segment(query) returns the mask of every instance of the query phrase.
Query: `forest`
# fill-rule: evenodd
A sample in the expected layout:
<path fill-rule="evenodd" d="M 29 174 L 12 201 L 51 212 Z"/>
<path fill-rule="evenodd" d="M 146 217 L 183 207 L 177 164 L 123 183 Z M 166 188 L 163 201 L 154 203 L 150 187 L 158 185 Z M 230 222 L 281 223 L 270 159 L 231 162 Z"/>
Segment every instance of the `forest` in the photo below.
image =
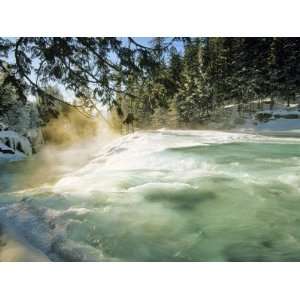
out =
<path fill-rule="evenodd" d="M 251 103 L 268 99 L 271 106 L 277 101 L 284 101 L 288 105 L 296 101 L 300 85 L 300 38 L 245 38 L 221 37 L 199 38 L 158 38 L 149 38 L 147 45 L 134 38 L 30 38 L 0 39 L 0 67 L 1 71 L 0 104 L 0 117 L 4 123 L 12 124 L 27 121 L 27 128 L 47 123 L 52 118 L 57 118 L 61 109 L 74 109 L 88 118 L 96 118 L 102 115 L 100 106 L 109 111 L 107 122 L 119 131 L 123 124 L 133 123 L 136 128 L 189 127 L 204 123 L 218 112 L 222 114 L 225 106 L 235 103 L 241 111 L 252 109 Z M 10 121 L 6 120 L 11 113 Z M 38 108 L 32 110 L 30 106 Z"/>

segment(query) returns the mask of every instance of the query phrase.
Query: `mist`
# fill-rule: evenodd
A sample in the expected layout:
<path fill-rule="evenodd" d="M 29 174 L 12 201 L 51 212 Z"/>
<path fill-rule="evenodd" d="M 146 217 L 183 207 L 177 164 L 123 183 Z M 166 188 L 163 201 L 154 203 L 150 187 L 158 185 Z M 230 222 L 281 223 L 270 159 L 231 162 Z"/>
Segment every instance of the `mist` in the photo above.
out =
<path fill-rule="evenodd" d="M 2 166 L 3 174 L 8 173 L 14 173 L 15 169 L 22 168 L 22 172 L 15 174 L 13 179 L 9 181 L 9 188 L 16 189 L 36 188 L 42 185 L 51 185 L 62 176 L 67 173 L 76 170 L 88 162 L 100 149 L 120 136 L 118 132 L 110 127 L 104 120 L 97 118 L 90 119 L 84 116 L 74 109 L 65 114 L 61 114 L 57 119 L 52 119 L 46 126 L 42 128 L 44 143 L 40 148 L 38 152 L 24 161 L 15 162 L 12 164 Z"/>

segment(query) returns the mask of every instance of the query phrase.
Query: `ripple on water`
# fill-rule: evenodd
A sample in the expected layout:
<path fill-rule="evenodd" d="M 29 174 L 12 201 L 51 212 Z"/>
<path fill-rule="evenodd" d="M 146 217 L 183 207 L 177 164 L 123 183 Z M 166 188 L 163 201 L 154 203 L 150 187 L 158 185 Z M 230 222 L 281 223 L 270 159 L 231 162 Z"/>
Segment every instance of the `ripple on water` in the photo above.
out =
<path fill-rule="evenodd" d="M 20 164 L 8 168 L 5 188 L 0 195 L 0 210 L 1 220 L 13 225 L 18 232 L 53 260 L 81 261 L 93 260 L 159 261 L 300 261 L 300 203 L 299 199 L 300 175 L 298 171 L 300 160 L 300 143 L 294 140 L 273 139 L 239 134 L 191 131 L 163 131 L 157 132 L 139 133 L 124 137 L 94 155 L 92 160 L 79 169 L 63 176 L 46 191 L 38 186 L 35 190 L 8 189 L 16 176 L 20 177 L 26 168 Z M 32 165 L 30 170 L 34 173 Z"/>

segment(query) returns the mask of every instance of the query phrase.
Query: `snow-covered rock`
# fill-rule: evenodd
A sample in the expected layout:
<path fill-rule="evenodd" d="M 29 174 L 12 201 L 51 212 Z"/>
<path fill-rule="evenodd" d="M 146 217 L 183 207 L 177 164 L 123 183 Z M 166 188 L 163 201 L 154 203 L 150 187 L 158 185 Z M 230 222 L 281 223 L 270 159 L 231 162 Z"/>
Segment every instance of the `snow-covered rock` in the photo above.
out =
<path fill-rule="evenodd" d="M 8 130 L 8 126 L 4 123 L 0 122 L 0 131 L 7 131 Z"/>
<path fill-rule="evenodd" d="M 0 129 L 0 159 L 3 160 L 16 160 L 23 159 L 27 156 L 30 156 L 32 153 L 32 149 L 31 145 L 29 141 L 26 137 L 22 136 L 16 132 L 11 130 L 7 130 L 8 128 L 4 126 L 3 125 Z"/>
<path fill-rule="evenodd" d="M 14 131 L 9 130 L 5 131 L 0 131 L 0 141 L 7 146 L 15 151 L 18 150 L 18 151 L 23 153 L 26 155 L 30 155 L 32 154 L 32 150 L 31 145 L 29 141 L 26 137 L 20 135 L 16 132 Z"/>
<path fill-rule="evenodd" d="M 0 144 L 0 161 L 10 161 L 21 160 L 26 158 L 26 155 L 23 153 L 17 150 L 16 151 L 2 143 L 1 141 Z"/>

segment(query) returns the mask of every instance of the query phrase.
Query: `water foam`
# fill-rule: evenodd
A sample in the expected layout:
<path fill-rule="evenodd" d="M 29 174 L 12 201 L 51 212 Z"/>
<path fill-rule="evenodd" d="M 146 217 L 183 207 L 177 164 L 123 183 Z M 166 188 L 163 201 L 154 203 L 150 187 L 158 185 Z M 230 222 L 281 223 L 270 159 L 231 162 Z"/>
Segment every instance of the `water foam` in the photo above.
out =
<path fill-rule="evenodd" d="M 89 161 L 77 170 L 64 174 L 60 180 L 46 190 L 30 189 L 15 193 L 10 193 L 12 203 L 5 202 L 1 210 L 1 220 L 7 219 L 35 245 L 54 260 L 231 260 L 251 260 L 255 259 L 268 260 L 291 258 L 300 259 L 296 248 L 300 241 L 298 230 L 300 205 L 298 193 L 300 150 L 298 141 L 236 133 L 225 133 L 214 131 L 170 131 L 162 130 L 155 132 L 140 132 L 120 138 L 110 144 L 95 151 Z M 285 252 L 286 247 L 291 247 L 290 253 Z"/>

